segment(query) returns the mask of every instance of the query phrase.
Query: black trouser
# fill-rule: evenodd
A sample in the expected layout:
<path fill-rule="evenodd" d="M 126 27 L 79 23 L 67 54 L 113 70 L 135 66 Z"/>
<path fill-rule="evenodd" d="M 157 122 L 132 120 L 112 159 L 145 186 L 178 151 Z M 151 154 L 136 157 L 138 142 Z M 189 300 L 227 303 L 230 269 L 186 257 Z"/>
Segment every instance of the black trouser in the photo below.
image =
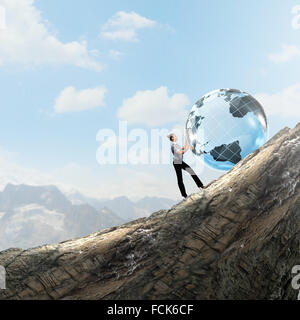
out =
<path fill-rule="evenodd" d="M 203 187 L 203 184 L 199 178 L 190 166 L 183 161 L 180 163 L 174 163 L 173 161 L 173 165 L 174 167 L 176 172 L 178 185 L 181 193 L 183 197 L 187 197 L 187 196 L 184 184 L 183 183 L 182 170 L 184 170 L 188 172 L 192 177 L 198 187 Z"/>

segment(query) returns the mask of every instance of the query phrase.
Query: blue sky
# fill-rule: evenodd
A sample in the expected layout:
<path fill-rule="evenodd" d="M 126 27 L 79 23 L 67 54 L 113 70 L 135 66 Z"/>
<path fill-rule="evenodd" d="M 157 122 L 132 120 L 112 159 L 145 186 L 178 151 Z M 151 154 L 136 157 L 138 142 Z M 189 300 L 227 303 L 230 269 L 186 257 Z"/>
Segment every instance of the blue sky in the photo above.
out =
<path fill-rule="evenodd" d="M 270 137 L 284 126 L 292 127 L 299 121 L 300 83 L 300 28 L 292 24 L 297 18 L 297 13 L 292 14 L 292 8 L 300 5 L 300 1 L 265 0 L 192 1 L 124 0 L 116 1 L 84 0 L 0 0 L 0 6 L 5 9 L 6 28 L 0 30 L 0 81 L 1 87 L 0 148 L 1 180 L 2 186 L 8 181 L 31 183 L 54 183 L 81 191 L 94 196 L 104 197 L 124 195 L 135 197 L 149 195 L 179 197 L 173 167 L 165 165 L 141 165 L 137 166 L 115 165 L 100 166 L 96 161 L 97 142 L 96 135 L 99 129 L 110 128 L 117 131 L 119 118 L 118 111 L 127 99 L 135 97 L 138 91 L 155 95 L 156 90 L 162 87 L 167 88 L 167 98 L 181 93 L 189 102 L 178 100 L 178 113 L 191 108 L 192 104 L 204 94 L 214 89 L 228 87 L 244 90 L 257 97 L 265 108 L 269 121 Z M 184 121 L 166 116 L 158 124 L 156 119 L 160 117 L 159 101 L 147 115 L 140 106 L 138 123 L 132 118 L 133 106 L 124 116 L 130 121 L 130 128 L 171 128 L 183 126 Z M 97 88 L 93 94 L 91 105 L 97 100 L 96 107 L 80 111 L 65 110 L 67 87 L 73 87 L 76 92 Z M 220 174 L 205 168 L 199 174 L 206 183 Z M 61 113 L 55 112 L 55 103 L 60 96 Z M 162 96 L 163 92 L 153 98 L 154 102 Z M 194 191 L 192 184 L 188 184 L 190 191 Z M 162 114 L 167 115 L 169 110 L 162 110 Z M 149 126 L 150 117 L 155 117 Z"/>

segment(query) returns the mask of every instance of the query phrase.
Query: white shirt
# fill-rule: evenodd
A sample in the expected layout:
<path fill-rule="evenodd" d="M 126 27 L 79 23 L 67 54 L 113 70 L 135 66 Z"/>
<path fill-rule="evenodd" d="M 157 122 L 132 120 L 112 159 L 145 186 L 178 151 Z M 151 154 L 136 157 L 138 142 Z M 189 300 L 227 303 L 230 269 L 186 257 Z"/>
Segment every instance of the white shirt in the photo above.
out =
<path fill-rule="evenodd" d="M 179 153 L 178 152 L 178 151 L 182 151 L 182 149 L 177 143 L 173 142 L 171 145 L 171 150 L 173 154 L 173 161 L 174 163 L 178 163 L 178 164 L 182 163 L 183 159 L 183 154 Z"/>

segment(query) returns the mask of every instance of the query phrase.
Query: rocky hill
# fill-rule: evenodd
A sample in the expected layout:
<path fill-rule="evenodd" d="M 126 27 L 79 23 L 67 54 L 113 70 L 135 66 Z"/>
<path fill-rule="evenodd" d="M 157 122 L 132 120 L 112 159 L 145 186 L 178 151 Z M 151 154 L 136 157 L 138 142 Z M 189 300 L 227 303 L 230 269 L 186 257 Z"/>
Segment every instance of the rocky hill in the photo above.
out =
<path fill-rule="evenodd" d="M 293 130 L 286 128 L 282 130 L 261 148 L 242 160 L 229 172 L 210 184 L 203 192 L 194 195 L 168 210 L 156 212 L 148 218 L 144 218 L 116 227 L 92 234 L 86 237 L 23 251 L 18 249 L 11 249 L 0 253 L 0 264 L 7 269 L 7 290 L 0 290 L 0 298 L 5 299 L 296 299 L 298 292 L 291 287 L 292 269 L 294 265 L 300 264 L 300 200 L 299 193 L 300 145 L 300 124 Z"/>

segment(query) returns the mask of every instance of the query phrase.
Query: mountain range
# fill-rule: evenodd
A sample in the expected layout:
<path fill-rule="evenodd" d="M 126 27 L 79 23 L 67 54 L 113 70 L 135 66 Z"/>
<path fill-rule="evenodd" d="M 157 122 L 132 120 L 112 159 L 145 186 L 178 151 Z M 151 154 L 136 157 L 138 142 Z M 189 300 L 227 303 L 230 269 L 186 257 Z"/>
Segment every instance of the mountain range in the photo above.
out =
<path fill-rule="evenodd" d="M 135 203 L 127 198 L 123 197 L 112 199 L 99 199 L 87 198 L 79 193 L 69 194 L 64 194 L 55 186 L 42 186 L 18 185 L 8 184 L 0 194 L 0 250 L 15 247 L 26 249 L 26 248 L 49 244 L 65 240 L 84 236 L 96 231 L 119 225 L 125 222 L 146 216 L 158 208 L 164 209 L 168 208 L 173 204 L 172 200 L 160 198 L 145 198 Z"/>
<path fill-rule="evenodd" d="M 79 193 L 72 193 L 67 195 L 68 199 L 74 204 L 87 203 L 97 209 L 108 208 L 122 218 L 123 220 L 128 221 L 147 216 L 156 211 L 163 209 L 168 209 L 176 203 L 176 201 L 170 199 L 158 197 L 145 197 L 136 201 L 135 202 L 124 196 L 118 197 L 111 199 L 98 199 L 86 197 Z"/>

